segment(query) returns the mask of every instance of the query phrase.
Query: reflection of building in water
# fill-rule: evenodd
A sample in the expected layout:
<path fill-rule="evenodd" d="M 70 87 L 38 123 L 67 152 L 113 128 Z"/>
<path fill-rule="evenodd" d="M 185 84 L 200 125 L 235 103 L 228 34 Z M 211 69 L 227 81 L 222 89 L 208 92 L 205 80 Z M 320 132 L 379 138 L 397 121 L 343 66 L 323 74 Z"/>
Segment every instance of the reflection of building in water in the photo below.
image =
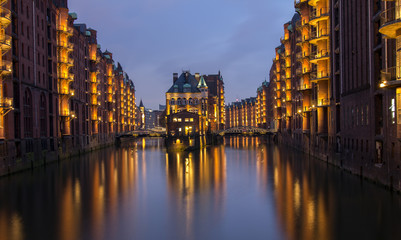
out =
<path fill-rule="evenodd" d="M 245 148 L 243 149 L 250 148 L 254 149 L 260 144 L 261 140 L 261 139 L 257 137 L 241 136 L 234 136 L 236 137 L 232 137 L 226 138 L 225 143 L 227 145 L 232 148 L 240 149 Z"/>
<path fill-rule="evenodd" d="M 275 195 L 277 216 L 277 221 L 281 223 L 283 230 L 287 235 L 287 239 L 332 239 L 334 235 L 332 227 L 333 223 L 332 221 L 334 214 L 328 200 L 323 197 L 332 195 L 329 191 L 315 182 L 320 181 L 316 175 L 316 169 L 312 170 L 309 162 L 298 163 L 291 155 L 281 151 L 276 147 L 271 148 L 262 145 L 259 149 L 257 170 L 258 182 L 266 189 L 265 185 L 271 179 L 273 179 L 273 183 Z M 296 171 L 299 167 L 303 168 L 302 171 Z"/>
<path fill-rule="evenodd" d="M 118 204 L 123 204 L 124 197 L 137 187 L 138 179 L 138 165 L 136 152 L 127 147 L 114 152 L 110 154 L 99 153 L 90 155 L 89 160 L 79 168 L 72 173 L 70 172 L 67 178 L 60 184 L 62 193 L 59 209 L 58 234 L 57 239 L 79 239 L 81 233 L 87 231 L 93 239 L 102 239 L 104 235 L 105 230 L 104 226 L 108 226 L 107 232 L 113 231 L 118 224 Z M 86 229 L 82 229 L 82 213 L 88 214 L 91 223 Z"/>
<path fill-rule="evenodd" d="M 185 230 L 187 237 L 194 237 L 194 231 L 200 231 L 203 229 L 197 229 L 197 225 L 196 221 L 203 219 L 202 215 L 206 217 L 217 215 L 213 219 L 220 219 L 222 214 L 221 211 L 223 208 L 226 189 L 226 159 L 224 150 L 224 146 L 220 146 L 189 153 L 183 152 L 166 154 L 166 170 L 169 198 L 173 203 L 168 205 L 174 206 L 178 209 L 184 209 L 185 218 L 176 218 L 184 221 L 182 224 L 178 223 L 178 226 L 185 226 Z M 195 196 L 200 194 L 204 197 L 201 198 Z"/>

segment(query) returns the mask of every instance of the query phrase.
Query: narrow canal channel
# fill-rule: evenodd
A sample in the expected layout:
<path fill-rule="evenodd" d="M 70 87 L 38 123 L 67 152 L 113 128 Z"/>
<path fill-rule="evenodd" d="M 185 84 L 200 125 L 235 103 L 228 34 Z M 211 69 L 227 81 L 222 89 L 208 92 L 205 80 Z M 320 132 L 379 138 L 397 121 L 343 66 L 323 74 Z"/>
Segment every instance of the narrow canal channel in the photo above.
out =
<path fill-rule="evenodd" d="M 76 158 L 0 179 L 0 239 L 57 239 L 61 240 L 90 239 L 238 239 L 401 239 L 401 197 L 382 188 L 291 149 L 268 143 L 257 137 L 232 137 L 226 139 L 224 145 L 211 147 L 191 153 L 166 154 L 162 139 L 142 139 L 117 148 L 112 147 Z"/>

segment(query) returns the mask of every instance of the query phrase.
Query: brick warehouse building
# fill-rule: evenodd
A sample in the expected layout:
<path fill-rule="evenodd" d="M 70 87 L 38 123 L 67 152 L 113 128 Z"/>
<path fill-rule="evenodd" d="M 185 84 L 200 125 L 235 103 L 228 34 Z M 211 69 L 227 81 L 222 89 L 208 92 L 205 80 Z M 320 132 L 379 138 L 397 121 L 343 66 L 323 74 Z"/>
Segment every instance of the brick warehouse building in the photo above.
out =
<path fill-rule="evenodd" d="M 2 13 L 0 17 L 1 28 L 5 30 L 0 33 L 2 57 L 0 102 L 1 106 L 0 127 L 0 175 L 23 168 L 42 164 L 47 161 L 99 147 L 112 142 L 116 133 L 133 130 L 135 123 L 135 88 L 133 83 L 122 69 L 121 65 L 115 66 L 111 52 L 102 52 L 97 42 L 96 31 L 86 28 L 86 24 L 75 24 L 78 15 L 68 12 L 67 0 L 21 0 L 0 1 Z"/>
<path fill-rule="evenodd" d="M 275 50 L 276 54 L 270 72 L 268 84 L 264 83 L 258 88 L 257 119 L 259 126 L 272 129 L 278 141 L 290 145 L 349 170 L 400 190 L 401 186 L 401 98 L 399 56 L 398 51 L 400 38 L 401 0 L 390 1 L 375 0 L 369 1 L 323 0 L 295 0 L 294 4 L 297 12 L 291 21 L 284 25 L 284 35 L 279 46 Z M 264 107 L 271 103 L 272 107 Z"/>

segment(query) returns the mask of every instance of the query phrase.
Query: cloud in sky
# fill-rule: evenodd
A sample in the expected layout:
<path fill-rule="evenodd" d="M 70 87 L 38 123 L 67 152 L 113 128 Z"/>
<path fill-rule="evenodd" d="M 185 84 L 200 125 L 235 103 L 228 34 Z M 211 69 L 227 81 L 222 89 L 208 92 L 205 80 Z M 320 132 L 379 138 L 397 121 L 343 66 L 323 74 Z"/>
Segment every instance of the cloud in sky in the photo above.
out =
<path fill-rule="evenodd" d="M 78 23 L 85 23 L 90 27 L 98 30 L 98 39 L 103 51 L 107 49 L 112 52 L 115 60 L 121 63 L 124 69 L 133 79 L 136 86 L 137 105 L 141 97 L 146 107 L 157 108 L 159 103 L 164 104 L 165 91 L 172 85 L 172 73 L 190 69 L 192 73 L 199 72 L 203 74 L 216 74 L 220 69 L 224 78 L 226 91 L 226 102 L 235 101 L 236 98 L 244 98 L 256 95 L 256 89 L 267 76 L 274 54 L 274 48 L 280 44 L 279 40 L 283 33 L 283 24 L 291 19 L 294 13 L 293 0 L 186 0 L 116 0 L 112 2 L 104 0 L 69 0 L 69 11 L 78 13 Z"/>

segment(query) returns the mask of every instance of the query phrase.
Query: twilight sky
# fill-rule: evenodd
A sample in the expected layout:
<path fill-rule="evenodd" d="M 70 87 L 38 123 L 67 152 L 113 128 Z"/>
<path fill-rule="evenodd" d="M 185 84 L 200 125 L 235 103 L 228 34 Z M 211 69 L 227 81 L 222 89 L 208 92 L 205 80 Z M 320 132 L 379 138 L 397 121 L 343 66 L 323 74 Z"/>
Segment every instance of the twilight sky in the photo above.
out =
<path fill-rule="evenodd" d="M 291 19 L 294 13 L 294 0 L 112 0 L 69 0 L 69 11 L 78 13 L 77 23 L 85 23 L 90 27 L 98 31 L 98 41 L 103 51 L 108 50 L 113 53 L 113 58 L 120 63 L 133 80 L 136 87 L 137 105 L 142 98 L 146 108 L 158 109 L 158 104 L 165 104 L 165 93 L 172 84 L 172 72 L 180 73 L 184 70 L 189 70 L 193 73 L 198 72 L 202 74 L 215 74 L 220 70 L 225 81 L 226 103 L 256 95 L 256 90 L 267 76 L 274 56 L 274 48 L 280 44 L 279 40 L 283 33 L 283 24 Z"/>

